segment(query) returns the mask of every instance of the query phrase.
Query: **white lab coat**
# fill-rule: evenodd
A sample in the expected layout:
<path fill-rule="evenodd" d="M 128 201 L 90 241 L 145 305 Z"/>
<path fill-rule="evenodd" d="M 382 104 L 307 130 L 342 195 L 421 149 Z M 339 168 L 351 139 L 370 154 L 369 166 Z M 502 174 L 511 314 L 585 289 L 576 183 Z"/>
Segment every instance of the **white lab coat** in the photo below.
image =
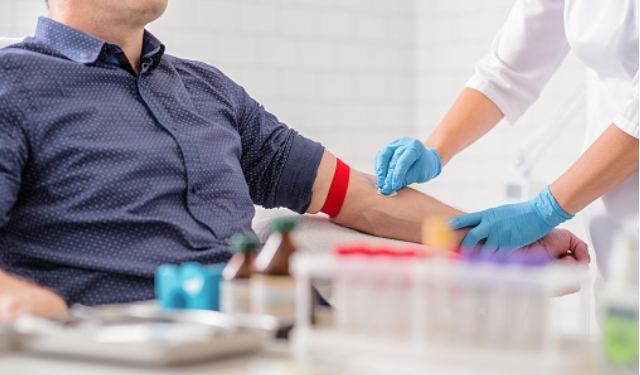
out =
<path fill-rule="evenodd" d="M 571 49 L 592 72 L 588 85 L 587 104 L 588 110 L 585 148 L 595 141 L 598 136 L 612 123 L 634 137 L 638 138 L 638 0 L 519 0 L 515 4 L 506 23 L 497 34 L 492 44 L 490 53 L 477 63 L 475 74 L 466 85 L 481 92 L 498 106 L 509 123 L 514 124 L 538 97 L 543 88 Z M 599 268 L 605 279 L 609 253 L 613 238 L 621 231 L 638 240 L 638 172 L 629 178 L 585 209 L 583 213 L 591 243 L 595 250 Z"/>

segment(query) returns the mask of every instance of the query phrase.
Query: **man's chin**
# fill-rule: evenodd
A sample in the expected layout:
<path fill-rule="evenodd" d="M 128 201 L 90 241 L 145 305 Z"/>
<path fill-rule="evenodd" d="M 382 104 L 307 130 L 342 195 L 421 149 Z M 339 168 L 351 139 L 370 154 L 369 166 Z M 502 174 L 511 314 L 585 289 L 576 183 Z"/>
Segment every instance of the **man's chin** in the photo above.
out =
<path fill-rule="evenodd" d="M 142 24 L 146 25 L 160 18 L 164 13 L 168 4 L 168 0 L 143 0 L 132 3 L 133 4 L 127 13 L 131 20 L 138 24 Z"/>

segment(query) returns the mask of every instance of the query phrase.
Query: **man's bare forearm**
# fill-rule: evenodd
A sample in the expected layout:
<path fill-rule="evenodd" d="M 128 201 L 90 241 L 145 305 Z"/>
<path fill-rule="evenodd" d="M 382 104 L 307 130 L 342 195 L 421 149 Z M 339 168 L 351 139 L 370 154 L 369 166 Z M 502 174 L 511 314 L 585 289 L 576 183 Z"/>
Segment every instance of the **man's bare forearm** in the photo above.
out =
<path fill-rule="evenodd" d="M 421 227 L 423 222 L 430 217 L 437 216 L 448 219 L 464 213 L 429 196 L 410 188 L 404 188 L 398 191 L 396 196 L 389 197 L 378 194 L 374 176 L 364 174 L 358 171 L 351 170 L 350 183 L 342 212 L 332 220 L 337 224 L 349 227 L 367 233 L 382 237 L 392 238 L 417 243 L 421 242 Z M 465 234 L 459 231 L 460 242 Z"/>

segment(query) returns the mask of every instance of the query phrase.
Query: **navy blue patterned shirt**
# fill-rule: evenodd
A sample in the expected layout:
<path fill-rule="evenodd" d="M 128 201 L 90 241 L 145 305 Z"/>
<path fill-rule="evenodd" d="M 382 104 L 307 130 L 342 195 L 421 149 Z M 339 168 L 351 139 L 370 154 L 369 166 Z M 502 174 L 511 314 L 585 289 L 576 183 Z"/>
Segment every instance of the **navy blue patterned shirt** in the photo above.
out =
<path fill-rule="evenodd" d="M 149 33 L 145 34 L 139 75 L 135 74 L 119 47 L 46 18 L 40 18 L 35 36 L 0 51 L 0 268 L 13 274 L 23 276 L 60 293 L 68 303 L 101 304 L 153 299 L 153 275 L 159 264 L 193 261 L 208 264 L 228 261 L 227 239 L 236 232 L 250 232 L 255 203 L 268 208 L 284 206 L 302 213 L 309 207 L 312 187 L 324 149 L 278 121 L 239 86 L 216 69 L 201 62 L 189 61 L 164 54 L 164 46 Z"/>

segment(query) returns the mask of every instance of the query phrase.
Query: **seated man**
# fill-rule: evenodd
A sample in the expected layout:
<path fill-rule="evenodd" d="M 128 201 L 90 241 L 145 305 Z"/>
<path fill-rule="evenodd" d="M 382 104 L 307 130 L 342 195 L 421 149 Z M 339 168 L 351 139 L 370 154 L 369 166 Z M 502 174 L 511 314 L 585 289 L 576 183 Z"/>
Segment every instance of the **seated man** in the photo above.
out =
<path fill-rule="evenodd" d="M 267 207 L 287 207 L 300 213 L 316 213 L 324 206 L 334 174 L 337 159 L 320 145 L 286 127 L 248 95 L 245 90 L 213 67 L 164 54 L 164 46 L 143 28 L 164 12 L 167 0 L 50 0 L 50 18 L 40 18 L 35 36 L 0 52 L 0 270 L 0 321 L 25 312 L 44 314 L 64 311 L 67 304 L 80 303 L 91 305 L 153 299 L 153 273 L 162 264 L 192 261 L 207 264 L 226 262 L 229 257 L 227 239 L 236 232 L 249 232 L 255 204 Z M 345 201 L 334 222 L 374 235 L 420 242 L 420 223 L 430 215 L 458 216 L 461 212 L 416 191 L 404 188 L 394 199 L 378 196 L 373 178 L 352 170 Z M 585 244 L 566 231 L 557 231 L 545 238 L 551 257 L 559 257 L 571 249 L 578 260 L 589 260 Z"/>

